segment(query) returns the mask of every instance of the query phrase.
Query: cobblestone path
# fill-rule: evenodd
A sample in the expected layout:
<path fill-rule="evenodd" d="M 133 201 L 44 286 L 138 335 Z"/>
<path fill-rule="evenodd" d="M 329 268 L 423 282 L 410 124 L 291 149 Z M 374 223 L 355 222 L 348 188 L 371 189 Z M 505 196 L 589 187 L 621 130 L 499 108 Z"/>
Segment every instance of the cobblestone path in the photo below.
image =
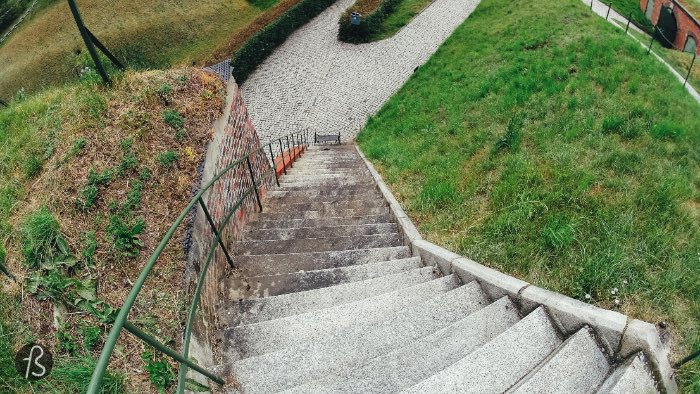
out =
<path fill-rule="evenodd" d="M 426 62 L 442 43 L 470 14 L 478 4 L 479 0 L 437 0 L 394 36 L 388 39 L 372 43 L 356 45 L 339 42 L 337 36 L 339 15 L 355 0 L 338 0 L 335 4 L 290 36 L 249 78 L 242 86 L 242 93 L 261 140 L 265 141 L 296 131 L 307 131 L 322 134 L 342 134 L 345 140 L 354 137 L 364 125 L 369 116 L 377 112 L 388 98 L 404 84 L 418 66 Z"/>

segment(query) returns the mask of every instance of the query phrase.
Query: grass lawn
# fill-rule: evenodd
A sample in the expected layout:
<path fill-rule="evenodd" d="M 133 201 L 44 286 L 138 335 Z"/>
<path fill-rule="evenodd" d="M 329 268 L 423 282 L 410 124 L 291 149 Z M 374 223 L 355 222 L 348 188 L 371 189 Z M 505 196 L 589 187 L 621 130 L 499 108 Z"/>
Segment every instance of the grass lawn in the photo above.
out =
<path fill-rule="evenodd" d="M 14 283 L 0 273 L 0 392 L 39 392 L 74 393 L 85 392 L 97 356 L 110 325 L 105 323 L 113 312 L 110 306 L 120 306 L 131 287 L 128 281 L 137 277 L 143 265 L 192 194 L 192 185 L 197 182 L 197 169 L 204 156 L 213 121 L 220 116 L 226 89 L 221 81 L 210 74 L 189 68 L 164 71 L 130 72 L 116 76 L 113 89 L 104 89 L 94 72 L 83 75 L 81 81 L 13 101 L 9 108 L 0 108 L 0 262 L 18 278 Z M 168 248 L 136 303 L 134 321 L 177 349 L 180 340 L 187 290 L 182 284 L 184 228 Z M 122 335 L 112 358 L 106 393 L 127 393 L 164 392 L 173 384 L 174 368 L 132 336 Z M 49 378 L 30 384 L 17 376 L 13 362 L 14 352 L 32 339 L 50 347 L 56 364 Z"/>
<path fill-rule="evenodd" d="M 678 73 L 684 77 L 688 76 L 688 71 L 693 59 L 693 55 L 689 53 L 667 48 L 664 47 L 657 42 L 652 45 L 652 51 L 658 55 L 674 68 Z M 691 72 L 688 77 L 688 83 L 700 92 L 700 59 L 696 59 Z M 631 34 L 645 45 L 648 45 L 650 41 L 650 37 L 631 30 Z"/>
<path fill-rule="evenodd" d="M 621 31 L 595 15 L 579 0 L 544 0 L 535 7 L 524 0 L 483 0 L 474 12 L 367 125 L 358 138 L 359 145 L 379 169 L 426 239 L 537 285 L 654 323 L 668 321 L 674 336 L 673 351 L 676 359 L 700 347 L 700 107 L 671 75 L 668 70 Z M 697 362 L 680 372 L 680 381 L 689 392 L 700 390 Z"/>
<path fill-rule="evenodd" d="M 373 37 L 372 41 L 375 41 L 391 37 L 399 31 L 403 27 L 409 23 L 412 19 L 432 3 L 433 0 L 402 0 L 398 5 L 392 14 L 383 21 L 380 26 L 380 31 Z"/>
<path fill-rule="evenodd" d="M 228 1 L 220 0 L 183 0 L 175 2 L 162 0 L 143 1 L 137 0 L 82 0 L 78 2 L 85 23 L 106 46 L 134 68 L 166 68 L 170 66 L 199 64 L 226 59 L 240 43 L 238 36 L 248 34 L 247 28 L 259 17 L 277 13 L 277 0 L 259 0 L 255 1 L 239 0 Z M 66 1 L 58 1 L 40 11 L 29 20 L 24 22 L 0 47 L 0 99 L 7 101 L 22 87 L 32 91 L 74 79 L 77 69 L 76 51 L 84 46 L 81 40 Z M 296 2 L 288 0 L 279 5 L 289 6 Z"/>

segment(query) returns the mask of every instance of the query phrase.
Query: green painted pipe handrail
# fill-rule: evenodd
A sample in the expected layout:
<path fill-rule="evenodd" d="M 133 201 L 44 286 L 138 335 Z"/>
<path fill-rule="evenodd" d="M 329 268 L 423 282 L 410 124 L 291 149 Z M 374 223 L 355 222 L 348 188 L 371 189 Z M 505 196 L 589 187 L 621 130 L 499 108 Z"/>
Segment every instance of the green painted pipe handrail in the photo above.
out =
<path fill-rule="evenodd" d="M 94 370 L 87 390 L 87 394 L 96 394 L 100 392 L 101 383 L 108 366 L 112 354 L 122 330 L 125 327 L 140 339 L 181 363 L 180 374 L 178 381 L 178 392 L 184 392 L 184 376 L 189 368 L 192 368 L 221 385 L 224 381 L 188 360 L 191 330 L 201 291 L 201 287 L 217 244 L 223 248 L 215 239 L 212 246 L 207 260 L 200 274 L 192 305 L 191 305 L 185 330 L 185 341 L 187 345 L 183 347 L 183 353 L 181 354 L 163 345 L 128 321 L 128 315 L 145 282 L 158 259 L 179 227 L 206 192 L 222 177 L 231 170 L 250 158 L 249 157 L 262 151 L 265 156 L 264 148 L 273 143 L 269 143 L 256 148 L 227 166 L 220 172 L 212 177 L 192 198 L 168 230 L 155 250 L 146 263 L 119 311 L 104 345 Z M 226 226 L 235 212 L 241 207 L 243 202 L 255 188 L 251 186 L 247 188 L 243 195 L 230 211 L 220 227 L 220 231 Z M 273 156 L 271 169 L 264 172 L 260 179 L 264 179 L 270 171 L 277 171 Z M 253 184 L 257 183 L 253 178 Z"/>

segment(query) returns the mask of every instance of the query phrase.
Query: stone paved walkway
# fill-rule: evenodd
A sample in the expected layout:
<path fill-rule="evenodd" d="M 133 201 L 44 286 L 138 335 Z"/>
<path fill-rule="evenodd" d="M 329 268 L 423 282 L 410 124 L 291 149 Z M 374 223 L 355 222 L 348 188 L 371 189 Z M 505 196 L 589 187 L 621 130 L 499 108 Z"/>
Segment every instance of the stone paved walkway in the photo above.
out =
<path fill-rule="evenodd" d="M 335 4 L 290 36 L 249 78 L 242 86 L 242 93 L 261 140 L 265 141 L 296 131 L 324 134 L 342 134 L 345 140 L 354 137 L 364 125 L 369 116 L 377 112 L 388 98 L 403 85 L 417 67 L 425 63 L 441 44 L 470 14 L 480 0 L 437 0 L 393 37 L 382 41 L 359 45 L 342 43 L 337 40 L 338 18 L 355 0 L 338 0 Z"/>

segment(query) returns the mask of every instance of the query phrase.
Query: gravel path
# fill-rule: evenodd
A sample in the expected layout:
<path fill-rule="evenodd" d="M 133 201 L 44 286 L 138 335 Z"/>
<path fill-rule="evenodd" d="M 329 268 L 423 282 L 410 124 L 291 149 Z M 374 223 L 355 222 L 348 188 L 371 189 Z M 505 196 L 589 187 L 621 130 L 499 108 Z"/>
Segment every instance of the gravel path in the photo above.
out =
<path fill-rule="evenodd" d="M 442 43 L 470 14 L 480 0 L 437 0 L 393 37 L 373 43 L 358 45 L 342 43 L 337 40 L 338 18 L 355 0 L 338 0 L 335 4 L 290 36 L 249 78 L 242 86 L 242 93 L 261 140 L 265 141 L 296 131 L 324 134 L 341 134 L 346 140 L 355 136 L 364 125 L 369 116 L 377 112 L 388 98 L 402 86 L 418 66 L 426 62 Z"/>

